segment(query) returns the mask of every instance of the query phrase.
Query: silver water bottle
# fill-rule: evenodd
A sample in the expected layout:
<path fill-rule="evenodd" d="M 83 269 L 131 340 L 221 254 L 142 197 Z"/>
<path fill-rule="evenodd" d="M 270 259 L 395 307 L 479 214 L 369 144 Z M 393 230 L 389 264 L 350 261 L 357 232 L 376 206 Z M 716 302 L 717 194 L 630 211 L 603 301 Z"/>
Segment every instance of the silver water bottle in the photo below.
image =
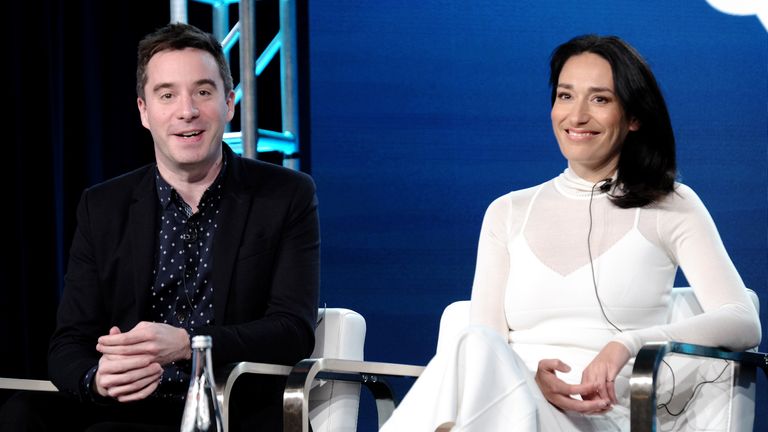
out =
<path fill-rule="evenodd" d="M 181 432 L 223 432 L 223 426 L 219 402 L 216 397 L 211 354 L 212 340 L 210 336 L 199 335 L 193 337 L 191 342 L 192 354 L 192 370 L 189 388 L 186 398 L 181 425 Z"/>

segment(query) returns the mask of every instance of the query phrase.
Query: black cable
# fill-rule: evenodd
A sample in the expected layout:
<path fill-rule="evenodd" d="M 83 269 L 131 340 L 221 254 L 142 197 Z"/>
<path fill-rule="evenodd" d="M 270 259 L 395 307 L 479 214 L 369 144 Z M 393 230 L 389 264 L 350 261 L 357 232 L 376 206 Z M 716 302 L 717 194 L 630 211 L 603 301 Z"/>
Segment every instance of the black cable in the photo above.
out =
<path fill-rule="evenodd" d="M 695 386 L 692 392 L 680 410 L 674 413 L 670 411 L 668 403 L 669 404 L 674 396 L 675 388 L 675 377 L 672 368 L 664 361 L 665 364 L 669 367 L 672 374 L 672 389 L 669 397 L 667 401 L 657 405 L 657 409 L 665 409 L 669 415 L 676 417 L 682 414 L 687 408 L 694 398 L 699 388 L 704 384 L 716 382 L 725 372 L 729 365 L 728 361 L 724 361 L 725 365 L 718 375 L 713 379 L 700 382 Z"/>
<path fill-rule="evenodd" d="M 590 266 L 595 295 L 602 314 L 606 321 L 620 333 L 623 331 L 608 318 L 599 295 L 597 287 L 590 240 L 593 226 L 592 203 L 595 190 L 599 182 L 593 185 L 591 190 L 588 207 L 589 217 L 589 225 L 587 239 L 587 243 Z"/>

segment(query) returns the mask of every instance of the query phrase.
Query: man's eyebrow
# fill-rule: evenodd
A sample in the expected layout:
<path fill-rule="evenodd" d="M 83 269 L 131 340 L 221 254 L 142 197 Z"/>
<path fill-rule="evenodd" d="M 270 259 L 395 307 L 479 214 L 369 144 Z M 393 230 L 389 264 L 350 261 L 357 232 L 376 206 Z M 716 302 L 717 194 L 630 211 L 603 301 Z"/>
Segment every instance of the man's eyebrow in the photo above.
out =
<path fill-rule="evenodd" d="M 159 83 L 155 85 L 152 89 L 152 93 L 165 89 L 172 89 L 176 87 L 176 85 L 167 81 L 166 83 Z M 194 82 L 195 86 L 209 85 L 215 88 L 217 87 L 214 79 L 201 79 Z"/>
<path fill-rule="evenodd" d="M 163 89 L 171 89 L 175 86 L 174 85 L 170 83 L 159 83 L 152 87 L 152 92 L 155 93 Z"/>
<path fill-rule="evenodd" d="M 205 85 L 209 85 L 215 88 L 217 87 L 215 80 L 205 78 L 207 79 L 202 79 L 195 81 L 195 84 L 198 86 Z"/>

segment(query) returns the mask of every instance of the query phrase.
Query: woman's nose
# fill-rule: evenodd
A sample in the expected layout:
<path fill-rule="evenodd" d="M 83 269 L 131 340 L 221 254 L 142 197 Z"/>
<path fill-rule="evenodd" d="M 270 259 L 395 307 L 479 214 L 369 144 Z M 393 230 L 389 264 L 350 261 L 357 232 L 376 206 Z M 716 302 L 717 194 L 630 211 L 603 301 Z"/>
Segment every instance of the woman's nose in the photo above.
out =
<path fill-rule="evenodd" d="M 583 124 L 589 122 L 589 110 L 586 101 L 579 101 L 573 105 L 569 114 L 570 121 L 574 124 Z"/>

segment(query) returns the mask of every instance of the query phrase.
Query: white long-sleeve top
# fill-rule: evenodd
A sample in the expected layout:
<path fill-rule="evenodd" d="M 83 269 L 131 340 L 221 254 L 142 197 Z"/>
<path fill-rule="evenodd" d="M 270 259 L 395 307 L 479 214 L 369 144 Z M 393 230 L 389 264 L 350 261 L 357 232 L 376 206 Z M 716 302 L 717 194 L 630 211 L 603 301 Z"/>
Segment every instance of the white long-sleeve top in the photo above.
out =
<path fill-rule="evenodd" d="M 487 209 L 481 230 L 472 296 L 471 322 L 489 326 L 507 338 L 532 368 L 538 360 L 557 353 L 540 347 L 561 347 L 595 353 L 610 341 L 618 341 L 627 347 L 633 358 L 645 342 L 670 340 L 742 350 L 758 345 L 762 336 L 758 315 L 746 292 L 744 284 L 725 250 L 712 218 L 695 192 L 685 185 L 676 184 L 675 191 L 656 203 L 642 208 L 622 209 L 609 202 L 608 195 L 567 169 L 560 176 L 536 187 L 512 192 L 497 199 Z M 682 268 L 705 313 L 680 322 L 667 324 L 670 295 L 678 265 Z M 525 350 L 526 345 L 537 346 L 535 350 Z M 587 244 L 589 235 L 592 262 Z"/>
<path fill-rule="evenodd" d="M 566 382 L 579 383 L 583 369 L 609 341 L 621 342 L 634 356 L 645 342 L 671 340 L 742 350 L 759 344 L 761 333 L 758 316 L 741 280 L 723 246 L 710 215 L 695 193 L 683 184 L 656 204 L 639 209 L 620 209 L 598 188 L 567 170 L 558 177 L 534 188 L 512 192 L 495 200 L 487 210 L 481 231 L 471 305 L 472 324 L 442 346 L 381 431 L 434 431 L 438 426 L 456 424 L 458 429 L 470 431 L 520 430 L 533 431 L 610 431 L 629 430 L 629 379 L 632 361 L 620 371 L 614 382 L 619 403 L 603 414 L 590 415 L 561 411 L 546 401 L 533 375 L 541 358 L 558 358 L 571 366 L 571 371 L 557 374 Z M 668 325 L 670 295 L 678 266 L 682 267 L 705 312 L 689 319 Z M 714 417 L 694 415 L 695 420 L 718 428 L 722 422 L 717 413 Z M 664 417 L 661 431 L 677 425 L 678 417 Z M 674 386 L 658 400 L 671 400 Z M 502 338 L 496 338 L 486 327 L 494 329 Z"/>

